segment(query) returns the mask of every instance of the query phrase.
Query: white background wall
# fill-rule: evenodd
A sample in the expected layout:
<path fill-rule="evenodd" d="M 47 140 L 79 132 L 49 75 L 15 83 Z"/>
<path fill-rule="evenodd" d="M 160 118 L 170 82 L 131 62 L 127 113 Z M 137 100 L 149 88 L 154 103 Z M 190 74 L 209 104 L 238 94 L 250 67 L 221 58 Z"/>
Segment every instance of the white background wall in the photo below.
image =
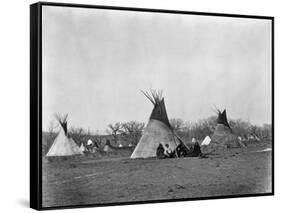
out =
<path fill-rule="evenodd" d="M 31 212 L 32 210 L 28 208 L 29 202 L 29 96 L 29 4 L 36 1 L 11 0 L 9 1 L 1 1 L 0 8 L 0 74 L 1 72 L 0 83 L 1 104 L 0 111 L 0 129 L 1 133 L 0 142 L 1 146 L 0 157 L 0 212 Z M 218 0 L 207 1 L 199 0 L 192 0 L 188 1 L 180 0 L 144 0 L 140 1 L 134 0 L 91 0 L 73 1 L 69 0 L 66 2 L 123 6 L 136 7 L 157 8 L 181 10 L 211 12 L 263 15 L 275 16 L 275 61 L 275 83 L 276 81 L 275 91 L 277 95 L 275 95 L 275 154 L 276 152 L 275 162 L 276 166 L 275 171 L 276 188 L 275 186 L 276 196 L 266 197 L 231 199 L 169 203 L 96 208 L 95 209 L 89 208 L 70 210 L 64 210 L 64 212 L 113 212 L 146 212 L 150 211 L 173 212 L 178 211 L 185 212 L 189 211 L 202 212 L 268 212 L 277 209 L 280 204 L 280 168 L 279 163 L 281 159 L 279 154 L 280 126 L 279 121 L 281 117 L 280 112 L 281 102 L 277 92 L 281 90 L 279 69 L 280 61 L 280 33 L 281 25 L 279 21 L 280 7 L 277 0 L 258 1 L 242 0 L 230 0 L 232 1 Z"/>

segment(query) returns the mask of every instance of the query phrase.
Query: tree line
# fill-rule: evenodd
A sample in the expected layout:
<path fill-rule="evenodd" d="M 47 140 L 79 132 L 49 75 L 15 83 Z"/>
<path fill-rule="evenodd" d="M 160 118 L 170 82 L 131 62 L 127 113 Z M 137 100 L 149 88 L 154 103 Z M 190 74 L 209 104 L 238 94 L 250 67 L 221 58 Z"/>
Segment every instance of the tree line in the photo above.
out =
<path fill-rule="evenodd" d="M 181 119 L 170 119 L 170 123 L 173 129 L 182 137 L 188 140 L 191 140 L 191 138 L 196 138 L 202 141 L 207 135 L 211 136 L 213 134 L 217 124 L 217 116 L 212 116 L 205 119 L 202 119 L 195 122 L 185 122 Z M 261 126 L 253 125 L 249 122 L 246 122 L 240 119 L 229 119 L 229 124 L 231 128 L 233 133 L 237 136 L 247 138 L 250 136 L 256 136 L 262 139 L 271 139 L 272 135 L 272 124 L 265 124 Z"/>
<path fill-rule="evenodd" d="M 211 136 L 216 128 L 216 116 L 211 116 L 211 117 L 204 119 L 199 120 L 195 122 L 186 122 L 181 119 L 177 118 L 170 119 L 170 123 L 174 131 L 184 140 L 189 141 L 193 138 L 195 138 L 199 140 L 203 140 L 207 135 Z M 127 122 L 119 122 L 108 124 L 108 125 L 105 131 L 108 137 L 110 136 L 112 144 L 117 146 L 120 141 L 126 144 L 136 145 L 140 138 L 145 127 L 145 123 L 136 121 L 131 121 Z M 261 139 L 271 139 L 272 135 L 272 129 L 271 124 L 265 124 L 261 126 L 253 125 L 240 119 L 235 119 L 237 120 L 230 119 L 229 122 L 230 125 L 234 134 L 238 136 L 244 137 L 248 137 L 251 135 L 257 136 Z M 75 141 L 79 142 L 86 141 L 90 139 L 94 141 L 98 144 L 101 144 L 105 135 L 100 134 L 98 131 L 91 131 L 90 129 L 86 129 L 74 127 L 70 127 L 68 132 Z M 49 133 L 55 133 L 58 126 L 53 122 L 51 122 L 48 129 Z"/>

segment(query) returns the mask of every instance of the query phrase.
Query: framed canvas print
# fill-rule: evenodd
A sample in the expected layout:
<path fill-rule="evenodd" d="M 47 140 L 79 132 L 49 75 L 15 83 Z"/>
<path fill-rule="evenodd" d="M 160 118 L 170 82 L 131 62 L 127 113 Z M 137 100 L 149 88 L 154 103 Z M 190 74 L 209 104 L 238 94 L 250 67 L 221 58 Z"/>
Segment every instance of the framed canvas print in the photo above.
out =
<path fill-rule="evenodd" d="M 274 194 L 274 62 L 274 18 L 266 16 L 177 11 L 150 9 L 39 2 L 30 6 L 30 192 L 30 207 L 40 210 L 44 209 L 133 204 L 270 195 Z"/>

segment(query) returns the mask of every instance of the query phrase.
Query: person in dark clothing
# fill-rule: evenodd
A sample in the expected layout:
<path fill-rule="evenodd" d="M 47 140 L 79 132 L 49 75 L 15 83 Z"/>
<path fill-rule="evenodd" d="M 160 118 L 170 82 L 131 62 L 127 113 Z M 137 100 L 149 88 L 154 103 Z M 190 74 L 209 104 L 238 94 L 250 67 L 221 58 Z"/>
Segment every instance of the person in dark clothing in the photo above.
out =
<path fill-rule="evenodd" d="M 196 141 L 193 148 L 192 157 L 196 157 L 201 155 L 201 149 L 199 143 Z"/>
<path fill-rule="evenodd" d="M 157 158 L 161 159 L 165 158 L 165 153 L 164 155 L 165 150 L 162 144 L 160 143 L 158 147 L 157 146 L 156 154 Z"/>
<path fill-rule="evenodd" d="M 180 143 L 177 147 L 176 149 L 177 155 L 177 156 L 181 158 L 182 157 L 187 157 L 189 152 L 189 151 L 186 146 L 182 144 L 184 143 Z"/>

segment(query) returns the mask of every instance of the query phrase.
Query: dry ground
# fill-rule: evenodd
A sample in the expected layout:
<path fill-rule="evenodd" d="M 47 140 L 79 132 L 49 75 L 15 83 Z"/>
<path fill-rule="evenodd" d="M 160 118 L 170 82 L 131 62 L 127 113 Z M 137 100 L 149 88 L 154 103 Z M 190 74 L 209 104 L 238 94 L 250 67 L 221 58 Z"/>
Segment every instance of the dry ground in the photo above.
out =
<path fill-rule="evenodd" d="M 72 205 L 110 203 L 136 201 L 202 197 L 228 195 L 238 195 L 258 193 L 270 193 L 272 188 L 271 181 L 272 176 L 271 171 L 271 151 L 261 152 L 253 152 L 256 148 L 244 150 L 238 149 L 229 151 L 223 154 L 210 156 L 207 158 L 192 158 L 159 160 L 155 159 L 141 159 L 133 160 L 120 158 L 96 160 L 85 157 L 81 158 L 49 162 L 45 157 L 43 161 L 43 206 L 46 207 Z"/>

